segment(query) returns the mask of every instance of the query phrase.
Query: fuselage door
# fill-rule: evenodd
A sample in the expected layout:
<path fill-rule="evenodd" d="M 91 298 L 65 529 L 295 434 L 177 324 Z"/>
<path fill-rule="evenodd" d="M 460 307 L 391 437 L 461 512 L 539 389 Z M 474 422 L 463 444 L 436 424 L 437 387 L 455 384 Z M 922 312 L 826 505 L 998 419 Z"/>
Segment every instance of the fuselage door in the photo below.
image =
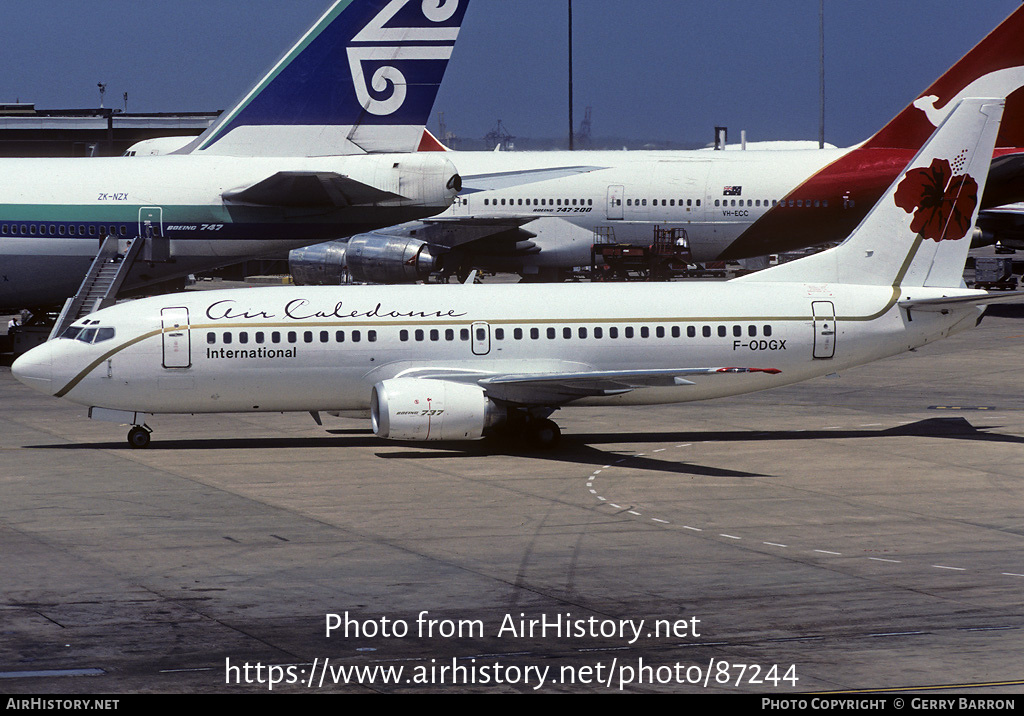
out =
<path fill-rule="evenodd" d="M 191 364 L 189 318 L 188 308 L 166 308 L 161 310 L 163 358 L 163 367 L 170 369 L 190 368 Z"/>
<path fill-rule="evenodd" d="M 607 200 L 607 219 L 623 219 L 623 209 L 624 189 L 624 185 L 611 185 L 608 187 Z"/>
<path fill-rule="evenodd" d="M 140 207 L 139 212 L 139 236 L 144 237 L 164 237 L 164 230 L 162 218 L 162 207 Z"/>
<path fill-rule="evenodd" d="M 813 358 L 818 359 L 831 359 L 835 356 L 836 325 L 834 304 L 830 301 L 815 301 L 811 303 L 814 319 L 814 339 Z"/>
<path fill-rule="evenodd" d="M 487 355 L 490 350 L 490 335 L 491 333 L 489 324 L 484 322 L 478 322 L 471 325 L 471 337 L 472 351 L 474 355 Z"/>
<path fill-rule="evenodd" d="M 165 235 L 161 207 L 139 207 L 139 236 L 144 242 L 142 254 L 142 259 L 146 261 L 159 262 L 166 262 L 170 260 L 169 240 Z"/>

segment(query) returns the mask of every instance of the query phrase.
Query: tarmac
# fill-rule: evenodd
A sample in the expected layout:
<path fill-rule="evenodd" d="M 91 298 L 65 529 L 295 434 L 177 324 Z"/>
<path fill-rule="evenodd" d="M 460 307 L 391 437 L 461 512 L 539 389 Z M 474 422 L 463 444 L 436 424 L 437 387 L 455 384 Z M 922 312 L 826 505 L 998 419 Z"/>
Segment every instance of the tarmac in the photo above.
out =
<path fill-rule="evenodd" d="M 706 403 L 636 408 L 576 408 L 556 412 L 564 440 L 555 451 L 533 453 L 494 443 L 412 444 L 378 440 L 364 421 L 326 418 L 321 428 L 306 414 L 158 416 L 150 449 L 129 449 L 123 426 L 87 420 L 84 408 L 33 393 L 0 370 L 0 694 L 248 693 L 629 692 L 802 694 L 868 691 L 990 695 L 1024 691 L 1024 372 L 1020 371 L 1024 310 L 995 307 L 979 328 L 895 358 L 784 389 Z"/>

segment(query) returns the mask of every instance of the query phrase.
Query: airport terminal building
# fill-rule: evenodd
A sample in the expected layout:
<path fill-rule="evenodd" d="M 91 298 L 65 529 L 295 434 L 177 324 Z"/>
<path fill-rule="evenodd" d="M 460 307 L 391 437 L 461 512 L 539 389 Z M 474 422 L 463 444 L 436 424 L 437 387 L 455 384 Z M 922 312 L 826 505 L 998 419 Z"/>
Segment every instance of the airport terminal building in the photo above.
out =
<path fill-rule="evenodd" d="M 131 113 L 111 108 L 38 110 L 34 104 L 18 103 L 0 103 L 0 157 L 58 157 L 119 156 L 135 143 L 148 139 L 173 136 L 196 136 L 212 124 L 220 112 Z"/>

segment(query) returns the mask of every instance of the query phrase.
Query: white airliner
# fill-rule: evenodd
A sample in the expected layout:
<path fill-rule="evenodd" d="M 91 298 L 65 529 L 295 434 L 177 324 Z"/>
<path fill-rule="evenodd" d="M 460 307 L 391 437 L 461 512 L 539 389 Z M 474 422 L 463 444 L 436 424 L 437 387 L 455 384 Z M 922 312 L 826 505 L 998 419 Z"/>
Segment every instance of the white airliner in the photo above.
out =
<path fill-rule="evenodd" d="M 596 232 L 607 241 L 647 246 L 654 242 L 654 228 L 685 230 L 694 262 L 759 256 L 840 240 L 848 236 L 959 99 L 968 96 L 1008 97 L 1007 108 L 982 208 L 1024 200 L 1021 178 L 1024 159 L 1024 13 L 1021 7 L 1010 16 L 875 135 L 857 147 L 838 149 L 763 149 L 751 144 L 747 151 L 563 152 L 451 152 L 466 187 L 450 211 L 428 220 L 353 237 L 347 241 L 296 250 L 291 253 L 292 274 L 300 284 L 338 283 L 345 274 L 358 281 L 385 282 L 415 281 L 435 270 L 479 269 L 512 272 L 553 281 L 571 267 L 589 265 Z M 444 149 L 427 134 L 424 146 Z"/>
<path fill-rule="evenodd" d="M 407 0 L 337 0 L 287 54 L 231 109 L 190 145 L 169 156 L 0 160 L 0 308 L 25 308 L 60 304 L 77 290 L 104 236 L 128 239 L 145 236 L 164 245 L 151 255 L 170 260 L 137 263 L 124 288 L 133 288 L 220 265 L 432 215 L 449 207 L 461 184 L 449 157 L 416 152 L 469 0 L 429 4 Z"/>
<path fill-rule="evenodd" d="M 977 325 L 987 303 L 1021 299 L 1019 294 L 992 295 L 962 287 L 962 273 L 1003 110 L 1004 100 L 965 99 L 957 106 L 852 235 L 837 248 L 730 281 L 611 285 L 599 284 L 280 287 L 187 293 L 125 302 L 76 321 L 62 336 L 28 352 L 13 364 L 15 378 L 37 390 L 90 407 L 90 417 L 132 424 L 128 442 L 138 448 L 150 443 L 149 414 L 309 410 L 319 422 L 319 411 L 368 411 L 376 435 L 399 440 L 465 440 L 504 430 L 523 433 L 541 446 L 556 443 L 560 430 L 547 416 L 565 406 L 672 403 L 734 395 L 794 383 L 903 352 Z"/>

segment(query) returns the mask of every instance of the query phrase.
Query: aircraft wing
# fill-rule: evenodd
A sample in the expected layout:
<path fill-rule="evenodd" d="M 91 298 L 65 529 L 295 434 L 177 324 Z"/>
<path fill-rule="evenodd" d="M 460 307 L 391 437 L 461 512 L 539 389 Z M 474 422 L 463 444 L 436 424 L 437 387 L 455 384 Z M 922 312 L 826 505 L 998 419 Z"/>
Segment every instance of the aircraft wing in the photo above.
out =
<path fill-rule="evenodd" d="M 435 217 L 405 224 L 388 229 L 379 230 L 374 233 L 391 236 L 414 237 L 432 245 L 453 248 L 480 241 L 496 250 L 514 247 L 521 242 L 529 242 L 537 235 L 521 227 L 539 218 L 532 215 L 511 216 L 507 215 L 497 216 L 476 215 L 471 217 Z"/>
<path fill-rule="evenodd" d="M 402 198 L 397 194 L 374 187 L 333 172 L 282 171 L 249 187 L 226 191 L 221 195 L 227 203 L 294 208 L 342 207 L 372 204 Z"/>
<path fill-rule="evenodd" d="M 995 207 L 1024 201 L 1024 152 L 1019 147 L 1010 149 L 997 149 L 990 168 L 983 201 L 983 207 Z"/>
<path fill-rule="evenodd" d="M 519 405 L 558 406 L 583 397 L 610 396 L 628 393 L 639 388 L 695 385 L 699 381 L 725 379 L 738 375 L 755 373 L 778 374 L 779 370 L 771 368 L 714 367 L 674 369 L 605 371 L 502 375 L 479 379 L 478 383 L 492 399 Z"/>
<path fill-rule="evenodd" d="M 528 184 L 573 176 L 607 168 L 599 166 L 580 166 L 553 167 L 538 169 L 485 173 L 463 176 L 463 194 L 502 189 Z"/>
<path fill-rule="evenodd" d="M 980 210 L 976 225 L 981 231 L 981 240 L 978 245 L 988 245 L 998 241 L 1005 246 L 1013 248 L 1024 248 L 1024 204 L 1019 203 Z M 972 248 L 976 243 L 972 242 Z"/>

